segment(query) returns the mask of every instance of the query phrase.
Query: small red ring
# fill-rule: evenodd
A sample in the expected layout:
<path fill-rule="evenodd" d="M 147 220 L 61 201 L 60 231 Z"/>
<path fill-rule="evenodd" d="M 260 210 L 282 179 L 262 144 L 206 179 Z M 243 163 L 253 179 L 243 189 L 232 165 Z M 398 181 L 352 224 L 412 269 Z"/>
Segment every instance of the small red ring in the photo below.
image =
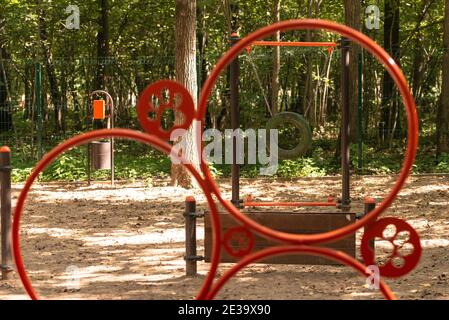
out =
<path fill-rule="evenodd" d="M 247 255 L 253 250 L 255 241 L 252 233 L 247 228 L 243 227 L 237 227 L 230 229 L 224 234 L 223 241 L 223 245 L 226 252 L 232 256 L 240 258 Z M 236 233 L 244 234 L 248 242 L 245 247 L 234 248 L 231 244 L 232 240 Z"/>

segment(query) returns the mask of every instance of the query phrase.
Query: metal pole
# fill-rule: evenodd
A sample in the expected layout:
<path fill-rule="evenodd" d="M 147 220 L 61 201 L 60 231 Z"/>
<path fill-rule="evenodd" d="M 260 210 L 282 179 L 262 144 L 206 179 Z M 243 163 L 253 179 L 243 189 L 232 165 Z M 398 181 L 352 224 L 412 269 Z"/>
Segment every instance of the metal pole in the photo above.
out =
<path fill-rule="evenodd" d="M 350 94 L 349 89 L 349 85 L 350 75 L 349 71 L 350 55 L 349 49 L 350 47 L 350 43 L 349 39 L 343 37 L 341 40 L 342 72 L 342 81 L 341 85 L 342 95 L 342 117 L 341 140 L 341 156 L 342 178 L 342 190 L 341 209 L 344 211 L 350 211 L 350 180 L 349 163 L 350 159 L 349 140 L 349 114 L 350 110 L 349 99 Z"/>
<path fill-rule="evenodd" d="M 360 175 L 363 171 L 363 73 L 362 75 L 363 69 L 363 54 L 364 53 L 360 52 L 358 62 L 358 128 L 357 132 L 358 148 L 358 172 Z"/>
<path fill-rule="evenodd" d="M 187 197 L 185 201 L 185 211 L 184 215 L 185 219 L 185 254 L 186 268 L 186 276 L 195 276 L 197 273 L 197 258 L 196 235 L 196 201 L 194 197 Z"/>
<path fill-rule="evenodd" d="M 111 185 L 114 186 L 115 182 L 115 175 L 114 146 L 114 139 L 112 136 L 110 139 L 111 146 L 110 150 L 111 166 Z M 108 99 L 110 100 L 110 120 L 111 124 L 110 129 L 113 129 L 114 127 L 114 108 L 112 96 L 108 95 Z"/>
<path fill-rule="evenodd" d="M 40 63 L 35 63 L 35 93 L 36 107 L 37 129 L 37 143 L 38 151 L 37 153 L 39 161 L 42 158 L 43 154 L 43 138 L 42 140 L 43 131 L 42 98 L 42 68 Z"/>
<path fill-rule="evenodd" d="M 374 210 L 376 206 L 376 203 L 374 199 L 372 198 L 366 198 L 364 202 L 364 214 L 366 215 L 370 212 Z M 370 246 L 373 251 L 374 254 L 375 252 L 375 239 L 372 239 L 370 242 Z M 366 232 L 369 228 L 371 224 L 368 223 L 364 228 L 364 232 Z"/>
<path fill-rule="evenodd" d="M 231 118 L 231 127 L 234 133 L 240 127 L 239 118 L 239 90 L 238 86 L 239 82 L 239 59 L 237 54 L 235 59 L 230 63 L 230 96 Z M 238 209 L 240 206 L 240 194 L 239 187 L 240 168 L 237 162 L 237 147 L 236 145 L 237 141 L 237 137 L 233 134 L 232 149 L 231 181 L 232 191 L 232 196 L 231 201 Z M 235 44 L 240 40 L 237 33 L 232 33 L 230 38 L 231 46 Z"/>
<path fill-rule="evenodd" d="M 87 144 L 87 169 L 86 167 L 87 174 L 88 184 L 90 187 L 91 183 L 91 144 L 89 141 Z M 89 122 L 91 112 L 90 105 L 90 98 L 87 102 L 87 106 L 86 123 L 86 129 L 89 130 L 90 120 Z"/>
<path fill-rule="evenodd" d="M 0 194 L 1 202 L 1 261 L 2 279 L 7 280 L 11 278 L 11 274 L 13 270 L 12 264 L 11 241 L 11 168 L 11 151 L 9 147 L 5 146 L 0 148 L 0 188 L 1 196 Z"/>

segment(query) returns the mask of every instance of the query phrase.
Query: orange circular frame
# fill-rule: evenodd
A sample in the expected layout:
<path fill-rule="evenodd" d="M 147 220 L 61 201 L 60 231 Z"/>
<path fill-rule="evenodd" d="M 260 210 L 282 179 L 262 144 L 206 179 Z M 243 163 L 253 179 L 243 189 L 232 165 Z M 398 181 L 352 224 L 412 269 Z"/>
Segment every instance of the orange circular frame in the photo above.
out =
<path fill-rule="evenodd" d="M 105 138 L 127 138 L 147 144 L 168 155 L 173 147 L 161 139 L 155 136 L 132 130 L 124 129 L 103 129 L 101 130 L 96 130 L 70 138 L 53 149 L 40 160 L 28 178 L 17 200 L 12 227 L 12 242 L 14 258 L 18 273 L 24 287 L 29 296 L 33 299 L 39 298 L 31 283 L 26 270 L 21 252 L 20 241 L 20 222 L 22 215 L 25 201 L 33 183 L 41 172 L 56 159 L 59 155 L 68 150 L 75 147 L 96 139 Z M 220 249 L 220 240 L 221 235 L 217 208 L 213 200 L 211 191 L 207 181 L 201 178 L 201 176 L 195 168 L 180 156 L 179 161 L 184 164 L 189 171 L 198 182 L 200 187 L 204 193 L 207 200 L 213 221 L 212 225 L 213 229 L 213 247 L 211 267 L 208 275 L 198 295 L 203 297 L 208 291 L 212 284 L 218 265 Z"/>
<path fill-rule="evenodd" d="M 201 91 L 196 120 L 204 122 L 208 101 L 215 83 L 222 72 L 241 52 L 253 42 L 269 36 L 278 31 L 286 31 L 310 29 L 315 30 L 325 30 L 337 33 L 359 44 L 377 58 L 385 67 L 398 87 L 406 109 L 408 129 L 408 137 L 406 153 L 400 174 L 395 184 L 379 206 L 356 222 L 341 228 L 320 234 L 292 234 L 273 230 L 254 221 L 243 214 L 230 203 L 222 198 L 218 187 L 214 182 L 206 161 L 201 161 L 201 168 L 206 178 L 213 187 L 213 191 L 223 206 L 239 221 L 252 229 L 257 233 L 273 240 L 280 240 L 292 244 L 316 244 L 334 241 L 353 233 L 371 221 L 375 221 L 392 203 L 403 186 L 410 172 L 415 158 L 418 142 L 418 120 L 415 102 L 408 87 L 406 79 L 399 67 L 386 51 L 367 36 L 349 27 L 330 21 L 314 19 L 305 19 L 303 20 L 289 20 L 273 24 L 255 31 L 234 44 L 218 62 L 204 84 Z"/>
<path fill-rule="evenodd" d="M 350 266 L 366 276 L 371 275 L 362 264 L 353 258 L 341 252 L 326 248 L 309 246 L 334 241 L 353 233 L 358 229 L 376 220 L 393 202 L 408 176 L 415 158 L 418 141 L 418 121 L 415 103 L 402 72 L 396 63 L 383 49 L 367 36 L 353 29 L 330 21 L 310 19 L 303 20 L 290 20 L 274 24 L 255 31 L 233 45 L 219 61 L 202 88 L 196 114 L 190 107 L 184 90 L 178 85 L 170 85 L 170 89 L 181 92 L 186 105 L 180 107 L 188 117 L 182 128 L 186 128 L 195 119 L 204 124 L 208 101 L 214 85 L 220 74 L 238 54 L 255 41 L 269 36 L 278 31 L 313 29 L 320 29 L 338 33 L 360 44 L 383 64 L 397 85 L 402 96 L 407 115 L 408 131 L 407 149 L 400 174 L 395 184 L 380 205 L 357 222 L 335 230 L 318 234 L 293 234 L 276 231 L 257 223 L 244 215 L 229 202 L 224 200 L 213 178 L 205 160 L 200 161 L 200 167 L 204 177 L 190 164 L 179 158 L 198 182 L 206 197 L 211 213 L 213 232 L 213 246 L 210 270 L 206 279 L 198 294 L 196 299 L 210 299 L 214 297 L 227 280 L 248 264 L 269 256 L 284 254 L 315 254 L 335 260 Z M 19 196 L 15 211 L 12 230 L 14 258 L 20 278 L 28 294 L 34 299 L 38 297 L 29 279 L 21 256 L 19 235 L 21 218 L 25 201 L 32 184 L 40 173 L 60 154 L 69 149 L 95 139 L 110 137 L 122 137 L 146 143 L 167 154 L 171 153 L 171 146 L 165 141 L 170 132 L 155 130 L 152 124 L 144 123 L 143 127 L 149 134 L 125 129 L 97 130 L 73 137 L 59 145 L 41 159 L 27 180 Z M 217 198 L 221 205 L 250 231 L 283 244 L 277 247 L 262 250 L 244 257 L 237 263 L 213 285 L 213 279 L 216 275 L 223 243 L 217 208 L 212 196 Z M 394 295 L 381 280 L 380 290 L 387 299 L 394 299 Z M 148 120 L 148 105 L 142 105 L 138 108 L 139 118 Z"/>

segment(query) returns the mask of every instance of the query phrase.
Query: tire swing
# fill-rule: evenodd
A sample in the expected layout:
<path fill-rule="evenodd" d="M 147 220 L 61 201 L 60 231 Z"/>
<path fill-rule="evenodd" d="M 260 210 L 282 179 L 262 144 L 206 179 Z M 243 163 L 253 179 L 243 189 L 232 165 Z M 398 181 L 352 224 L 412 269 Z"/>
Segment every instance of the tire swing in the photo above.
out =
<path fill-rule="evenodd" d="M 278 155 L 279 159 L 296 159 L 300 157 L 305 155 L 310 148 L 312 144 L 312 134 L 310 126 L 307 120 L 301 115 L 297 113 L 291 112 L 281 112 L 274 115 L 268 120 L 266 125 L 267 135 L 269 135 L 271 129 L 278 130 L 281 125 L 289 124 L 299 131 L 300 137 L 298 144 L 294 148 L 290 149 L 284 149 L 279 146 L 279 136 L 278 139 Z M 267 141 L 271 141 L 268 138 Z"/>

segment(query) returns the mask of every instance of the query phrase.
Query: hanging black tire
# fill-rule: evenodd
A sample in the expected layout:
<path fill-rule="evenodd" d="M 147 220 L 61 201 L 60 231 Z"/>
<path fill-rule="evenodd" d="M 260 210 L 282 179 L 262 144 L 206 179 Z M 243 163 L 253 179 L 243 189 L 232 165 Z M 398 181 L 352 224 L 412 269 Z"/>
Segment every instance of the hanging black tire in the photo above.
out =
<path fill-rule="evenodd" d="M 294 127 L 299 131 L 300 135 L 299 143 L 292 149 L 284 149 L 280 147 L 278 142 L 278 155 L 279 159 L 296 159 L 306 154 L 306 153 L 310 148 L 312 144 L 312 134 L 310 126 L 306 119 L 298 113 L 290 112 L 282 112 L 276 114 L 269 119 L 266 126 L 267 131 L 267 135 L 269 138 L 270 129 L 277 129 L 282 128 L 283 125 L 288 124 L 292 125 Z"/>

